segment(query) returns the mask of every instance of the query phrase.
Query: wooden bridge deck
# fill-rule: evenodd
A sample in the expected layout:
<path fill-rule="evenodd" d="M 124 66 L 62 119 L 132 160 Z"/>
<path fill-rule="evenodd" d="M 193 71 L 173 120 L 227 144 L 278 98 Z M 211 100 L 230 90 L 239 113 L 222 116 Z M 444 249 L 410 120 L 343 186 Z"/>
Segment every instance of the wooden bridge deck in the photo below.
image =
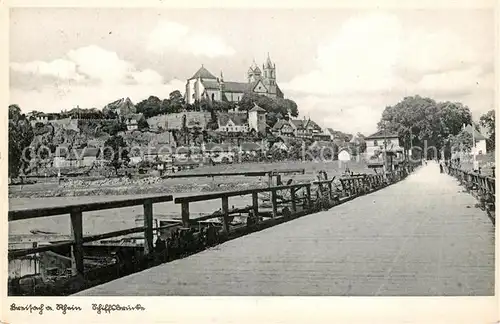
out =
<path fill-rule="evenodd" d="M 81 292 L 76 295 L 113 296 L 136 295 L 272 295 L 395 296 L 399 295 L 418 296 L 489 296 L 494 294 L 494 227 L 485 212 L 475 207 L 476 201 L 470 194 L 464 192 L 453 177 L 439 173 L 438 165 L 430 163 L 397 184 L 320 213 L 312 214 L 220 245 L 192 256 L 155 267 Z"/>

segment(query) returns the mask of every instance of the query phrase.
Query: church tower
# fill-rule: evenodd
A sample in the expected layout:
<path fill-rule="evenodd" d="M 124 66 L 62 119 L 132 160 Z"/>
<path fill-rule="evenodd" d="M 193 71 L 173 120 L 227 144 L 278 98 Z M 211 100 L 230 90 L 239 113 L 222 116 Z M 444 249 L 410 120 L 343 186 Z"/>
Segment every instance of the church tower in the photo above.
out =
<path fill-rule="evenodd" d="M 269 94 L 276 95 L 276 67 L 274 63 L 273 64 L 268 53 L 267 59 L 264 65 L 263 66 L 264 75 L 263 76 L 263 81 L 269 91 Z"/>
<path fill-rule="evenodd" d="M 255 61 L 256 60 L 254 60 L 247 73 L 248 83 L 254 82 L 261 78 L 262 74 L 261 70 L 260 69 L 257 65 Z"/>

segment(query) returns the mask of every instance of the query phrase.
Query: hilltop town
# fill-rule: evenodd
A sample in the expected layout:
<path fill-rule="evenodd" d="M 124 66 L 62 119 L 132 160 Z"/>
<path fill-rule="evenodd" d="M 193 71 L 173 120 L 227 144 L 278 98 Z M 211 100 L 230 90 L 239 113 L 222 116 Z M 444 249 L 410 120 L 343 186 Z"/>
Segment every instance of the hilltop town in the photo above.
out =
<path fill-rule="evenodd" d="M 202 65 L 187 81 L 184 95 L 178 90 L 172 92 L 164 99 L 153 96 L 134 104 L 128 97 L 111 102 L 101 109 L 78 107 L 58 113 L 47 113 L 35 111 L 25 113 L 14 104 L 9 111 L 10 119 L 26 118 L 32 130 L 32 140 L 27 145 L 31 148 L 29 162 L 22 162 L 21 173 L 25 175 L 49 176 L 57 174 L 118 174 L 128 168 L 127 173 L 158 171 L 162 174 L 205 164 L 224 164 L 244 162 L 299 160 L 307 159 L 304 152 L 314 157 L 321 151 L 333 160 L 339 159 L 348 160 L 365 150 L 364 136 L 360 134 L 354 136 L 328 128 L 322 128 L 316 121 L 305 117 L 299 118 L 298 107 L 294 101 L 285 97 L 277 82 L 275 65 L 269 56 L 261 68 L 254 62 L 248 69 L 246 82 L 225 81 L 222 72 L 219 78 Z M 122 153 L 119 157 L 105 151 L 105 147 L 121 148 Z"/>

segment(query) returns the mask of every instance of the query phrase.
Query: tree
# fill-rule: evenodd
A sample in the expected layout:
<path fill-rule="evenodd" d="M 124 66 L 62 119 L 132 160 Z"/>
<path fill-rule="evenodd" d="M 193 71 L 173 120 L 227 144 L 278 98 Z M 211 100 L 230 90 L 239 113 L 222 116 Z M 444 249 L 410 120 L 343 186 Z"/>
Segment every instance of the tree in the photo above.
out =
<path fill-rule="evenodd" d="M 19 177 L 20 170 L 25 171 L 31 159 L 28 148 L 33 140 L 34 136 L 33 130 L 28 120 L 21 113 L 21 109 L 16 105 L 9 105 L 9 136 L 8 141 L 9 145 L 8 154 L 8 169 L 9 177 L 14 178 Z"/>
<path fill-rule="evenodd" d="M 13 120 L 13 121 L 17 122 L 21 116 L 22 116 L 20 107 L 18 105 L 14 104 L 13 105 L 9 105 L 8 110 L 8 115 L 9 119 Z"/>
<path fill-rule="evenodd" d="M 102 131 L 107 133 L 112 136 L 116 135 L 120 132 L 128 130 L 126 125 L 123 121 L 119 120 L 115 120 L 108 123 L 107 123 L 102 127 Z"/>
<path fill-rule="evenodd" d="M 184 98 L 180 91 L 178 90 L 174 90 L 176 91 L 172 91 L 169 95 L 169 98 L 170 106 L 173 111 L 180 112 L 184 108 L 185 102 Z"/>
<path fill-rule="evenodd" d="M 118 169 L 125 165 L 126 165 L 130 162 L 129 154 L 126 143 L 121 135 L 115 135 L 106 140 L 103 151 L 104 159 L 108 161 L 109 165 L 111 165 L 115 170 L 115 174 L 118 174 Z"/>
<path fill-rule="evenodd" d="M 480 119 L 480 124 L 481 126 L 486 128 L 488 132 L 489 136 L 486 143 L 487 145 L 487 149 L 488 151 L 496 149 L 495 148 L 495 110 L 491 110 L 481 116 Z"/>
<path fill-rule="evenodd" d="M 449 140 L 450 148 L 452 153 L 457 152 L 467 152 L 467 153 L 471 152 L 472 146 L 472 134 L 464 130 L 462 130 L 459 134 L 450 136 Z"/>
<path fill-rule="evenodd" d="M 138 129 L 141 130 L 145 130 L 149 129 L 149 125 L 146 119 L 145 118 L 141 118 L 138 122 Z"/>
<path fill-rule="evenodd" d="M 273 98 L 263 95 L 252 93 L 246 93 L 239 102 L 240 110 L 247 111 L 253 108 L 255 103 L 256 104 L 266 110 L 268 114 L 267 119 L 267 123 L 272 127 L 277 120 L 278 120 L 277 116 L 279 112 L 282 116 L 289 115 L 294 116 L 294 117 L 298 116 L 298 111 L 296 103 L 290 99 L 277 98 Z"/>
<path fill-rule="evenodd" d="M 472 120 L 469 108 L 459 103 L 444 102 L 438 103 L 432 99 L 422 97 L 417 95 L 412 97 L 406 97 L 394 106 L 387 106 L 377 127 L 381 130 L 397 133 L 403 146 L 408 149 L 411 145 L 416 146 L 424 147 L 425 144 L 428 147 L 434 146 L 439 152 L 449 137 L 457 135 L 461 130 L 463 124 L 471 124 Z"/>
<path fill-rule="evenodd" d="M 161 112 L 161 105 L 162 101 L 157 97 L 155 96 L 151 96 L 147 99 L 143 100 L 136 105 L 136 109 L 137 113 L 143 113 L 143 114 L 145 118 L 149 118 L 160 114 Z"/>

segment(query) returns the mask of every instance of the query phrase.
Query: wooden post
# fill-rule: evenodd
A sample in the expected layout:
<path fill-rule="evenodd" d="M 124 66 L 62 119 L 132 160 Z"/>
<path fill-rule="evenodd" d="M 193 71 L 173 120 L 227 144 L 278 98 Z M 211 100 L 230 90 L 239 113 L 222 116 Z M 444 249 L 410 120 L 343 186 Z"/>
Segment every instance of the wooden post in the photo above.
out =
<path fill-rule="evenodd" d="M 82 212 L 79 210 L 73 210 L 70 215 L 71 221 L 71 232 L 74 242 L 73 246 L 71 247 L 72 265 L 72 271 L 73 275 L 84 275 L 84 264 L 83 241 L 83 229 Z"/>
<path fill-rule="evenodd" d="M 189 206 L 189 202 L 182 202 L 181 207 L 181 215 L 182 219 L 183 227 L 188 228 L 190 225 L 189 218 L 190 220 Z"/>
<path fill-rule="evenodd" d="M 254 216 L 255 216 L 257 220 L 259 219 L 258 214 L 259 216 L 258 198 L 258 193 L 256 192 L 252 192 L 252 203 Z"/>
<path fill-rule="evenodd" d="M 290 193 L 292 208 L 292 212 L 295 213 L 296 213 L 297 209 L 296 204 L 296 192 L 294 187 L 290 188 Z"/>
<path fill-rule="evenodd" d="M 333 180 L 332 182 L 328 182 L 329 198 L 330 201 L 334 200 L 333 199 L 333 195 L 332 184 Z"/>
<path fill-rule="evenodd" d="M 150 199 L 144 201 L 143 205 L 144 215 L 144 239 L 145 237 L 144 246 L 144 253 L 145 255 L 149 254 L 153 252 L 153 205 Z"/>
<path fill-rule="evenodd" d="M 228 196 L 223 196 L 222 199 L 222 203 L 223 229 L 226 234 L 230 233 L 229 232 L 229 218 L 228 220 L 229 212 Z"/>
<path fill-rule="evenodd" d="M 276 189 L 273 188 L 271 191 L 271 195 L 272 211 L 272 218 L 276 218 L 277 216 L 277 193 Z"/>
<path fill-rule="evenodd" d="M 307 210 L 311 209 L 312 204 L 311 197 L 311 186 L 312 185 L 308 184 L 306 186 L 306 208 Z"/>

